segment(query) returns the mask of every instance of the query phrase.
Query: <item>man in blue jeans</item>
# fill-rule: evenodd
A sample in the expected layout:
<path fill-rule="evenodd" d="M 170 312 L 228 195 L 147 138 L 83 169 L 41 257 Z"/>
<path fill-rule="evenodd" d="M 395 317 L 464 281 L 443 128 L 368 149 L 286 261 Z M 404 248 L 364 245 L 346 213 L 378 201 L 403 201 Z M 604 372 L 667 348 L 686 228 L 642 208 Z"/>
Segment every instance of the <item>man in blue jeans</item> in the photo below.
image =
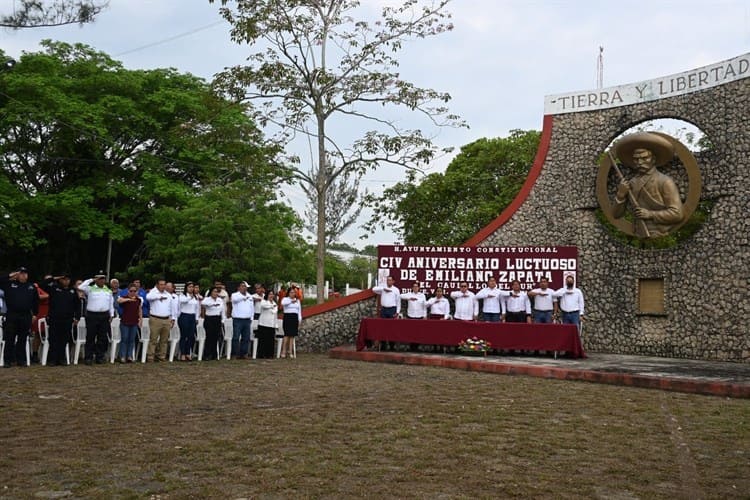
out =
<path fill-rule="evenodd" d="M 376 286 L 372 288 L 373 292 L 379 296 L 380 300 L 380 317 L 383 318 L 390 319 L 397 318 L 400 313 L 401 307 L 401 302 L 400 291 L 398 287 L 394 286 L 394 279 L 389 275 L 386 280 L 386 286 Z M 392 350 L 394 349 L 394 343 L 392 342 L 385 343 L 387 349 Z"/>
<path fill-rule="evenodd" d="M 232 323 L 233 327 L 232 346 L 232 352 L 237 352 L 237 359 L 248 359 L 249 346 L 251 331 L 251 327 L 254 315 L 254 305 L 253 296 L 248 293 L 248 283 L 244 281 L 238 285 L 238 291 L 231 295 L 232 309 Z"/>
<path fill-rule="evenodd" d="M 559 298 L 559 309 L 561 313 L 562 324 L 575 324 L 580 332 L 580 323 L 584 315 L 584 299 L 581 290 L 575 286 L 575 280 L 573 276 L 567 275 L 565 282 L 565 287 L 561 288 L 553 293 L 554 297 Z"/>

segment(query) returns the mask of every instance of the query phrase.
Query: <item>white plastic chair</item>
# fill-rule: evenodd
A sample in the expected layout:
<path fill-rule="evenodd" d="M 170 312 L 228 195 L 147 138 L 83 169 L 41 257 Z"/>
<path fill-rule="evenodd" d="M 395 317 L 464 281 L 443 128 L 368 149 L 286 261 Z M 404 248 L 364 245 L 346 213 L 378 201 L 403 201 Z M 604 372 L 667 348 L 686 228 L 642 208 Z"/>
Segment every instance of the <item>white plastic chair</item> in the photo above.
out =
<path fill-rule="evenodd" d="M 231 318 L 226 318 L 222 323 L 224 333 L 223 342 L 227 360 L 231 359 L 232 344 L 233 330 L 233 322 Z M 222 357 L 221 355 L 218 357 Z"/>
<path fill-rule="evenodd" d="M 203 354 L 205 346 L 206 334 L 204 327 L 204 321 L 202 317 L 198 322 L 196 326 L 197 354 L 198 361 L 202 361 Z"/>
<path fill-rule="evenodd" d="M 147 356 L 148 352 L 148 347 L 150 339 L 150 331 L 148 319 L 144 318 L 141 324 L 139 339 L 139 343 L 141 351 L 141 362 L 146 363 Z"/>
<path fill-rule="evenodd" d="M 4 333 L 2 323 L 2 321 L 0 321 L 0 367 L 4 366 L 4 347 L 5 349 Z"/>
<path fill-rule="evenodd" d="M 38 330 L 40 335 L 41 345 L 41 362 L 42 366 L 46 366 L 47 362 L 50 345 L 48 331 L 47 322 L 46 318 L 40 318 L 37 322 Z"/>
<path fill-rule="evenodd" d="M 180 331 L 176 321 L 174 325 L 170 330 L 169 337 L 169 362 L 173 362 L 173 360 L 177 346 L 180 340 Z"/>
<path fill-rule="evenodd" d="M 74 327 L 74 333 L 75 337 L 74 342 L 74 349 L 73 364 L 77 365 L 80 357 L 82 346 L 84 346 L 86 342 L 86 324 L 85 317 L 81 317 L 78 322 L 77 327 Z"/>
<path fill-rule="evenodd" d="M 26 351 L 27 365 L 30 366 L 31 364 L 31 354 L 33 338 L 33 335 L 30 334 L 27 339 L 26 346 Z M 3 338 L 4 333 L 2 327 L 0 327 L 0 366 L 4 366 L 4 356 L 5 342 Z"/>
<path fill-rule="evenodd" d="M 116 317 L 111 320 L 110 326 L 109 340 L 110 356 L 110 362 L 114 363 L 116 357 L 118 344 L 121 342 L 120 318 Z"/>

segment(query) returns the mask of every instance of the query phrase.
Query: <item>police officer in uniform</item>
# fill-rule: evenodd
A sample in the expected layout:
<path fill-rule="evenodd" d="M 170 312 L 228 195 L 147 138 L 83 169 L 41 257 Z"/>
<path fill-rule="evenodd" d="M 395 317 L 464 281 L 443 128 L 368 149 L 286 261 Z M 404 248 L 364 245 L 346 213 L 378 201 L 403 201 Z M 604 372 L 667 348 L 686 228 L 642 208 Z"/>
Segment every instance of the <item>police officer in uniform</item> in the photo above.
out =
<path fill-rule="evenodd" d="M 70 286 L 71 281 L 68 273 L 62 273 L 57 276 L 47 276 L 39 286 L 50 295 L 48 316 L 50 349 L 47 366 L 66 365 L 65 349 L 71 337 L 72 326 L 77 324 L 81 314 L 81 306 L 80 299 L 76 290 Z"/>
<path fill-rule="evenodd" d="M 5 276 L 0 277 L 0 287 L 5 293 L 5 298 L 7 305 L 7 313 L 4 331 L 5 348 L 4 355 L 5 366 L 10 367 L 14 362 L 21 366 L 26 366 L 26 343 L 32 324 L 38 314 L 39 298 L 36 288 L 28 279 L 28 270 L 24 267 L 20 267 L 17 271 Z"/>
<path fill-rule="evenodd" d="M 112 292 L 106 283 L 106 276 L 102 270 L 94 278 L 85 280 L 78 288 L 86 294 L 87 301 L 86 318 L 86 347 L 84 361 L 87 365 L 93 364 L 95 355 L 97 364 L 104 364 L 108 342 L 111 320 L 114 315 L 114 304 Z"/>

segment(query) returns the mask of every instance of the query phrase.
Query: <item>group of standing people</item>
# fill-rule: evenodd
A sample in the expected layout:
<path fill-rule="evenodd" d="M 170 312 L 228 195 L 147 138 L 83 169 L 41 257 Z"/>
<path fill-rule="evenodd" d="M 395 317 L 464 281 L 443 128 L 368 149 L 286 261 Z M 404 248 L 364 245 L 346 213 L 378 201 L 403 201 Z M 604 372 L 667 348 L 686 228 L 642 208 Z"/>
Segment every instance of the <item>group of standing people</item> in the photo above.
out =
<path fill-rule="evenodd" d="M 391 276 L 387 277 L 386 286 L 376 286 L 372 289 L 380 298 L 380 317 L 385 318 L 404 317 L 410 319 L 454 319 L 468 321 L 475 321 L 479 319 L 479 302 L 482 301 L 482 319 L 488 322 L 506 322 L 549 323 L 558 321 L 564 324 L 575 324 L 580 330 L 580 323 L 584 315 L 584 297 L 580 289 L 576 287 L 574 277 L 569 275 L 565 280 L 565 286 L 557 290 L 549 289 L 549 280 L 542 278 L 537 287 L 527 293 L 521 290 L 520 282 L 516 280 L 511 283 L 511 290 L 500 289 L 494 277 L 489 279 L 486 286 L 475 294 L 468 289 L 468 283 L 462 282 L 459 290 L 451 292 L 449 296 L 453 301 L 453 307 L 442 288 L 436 288 L 434 296 L 428 299 L 424 293 L 420 291 L 420 284 L 415 281 L 411 291 L 402 294 Z M 407 304 L 406 315 L 402 314 L 402 304 L 405 300 Z"/>
<path fill-rule="evenodd" d="M 281 357 L 292 357 L 292 338 L 296 337 L 302 321 L 301 290 L 295 285 L 281 291 L 281 297 L 257 283 L 252 294 L 246 281 L 241 282 L 234 293 L 229 294 L 219 280 L 202 297 L 198 283 L 188 282 L 182 293 L 176 293 L 174 285 L 160 278 L 147 292 L 137 278 L 121 290 L 116 278 L 107 283 L 106 275 L 102 271 L 92 278 L 72 284 L 69 274 L 47 275 L 39 286 L 49 297 L 49 309 L 46 313 L 50 346 L 47 365 L 66 365 L 66 348 L 80 319 L 85 318 L 86 337 L 85 364 L 104 363 L 109 341 L 112 318 L 118 317 L 121 337 L 117 360 L 124 363 L 134 362 L 135 342 L 147 322 L 149 334 L 147 360 L 156 362 L 167 360 L 169 333 L 176 324 L 180 330 L 179 360 L 192 361 L 198 328 L 202 326 L 205 331 L 204 360 L 218 359 L 218 344 L 222 338 L 223 320 L 232 319 L 232 351 L 238 359 L 249 359 L 249 348 L 253 330 L 258 340 L 257 358 L 273 358 L 279 308 L 283 311 Z M 3 336 L 5 343 L 4 366 L 26 366 L 26 342 L 39 314 L 39 293 L 34 283 L 29 282 L 28 270 L 22 267 L 6 276 L 0 276 L 0 311 L 5 313 Z"/>

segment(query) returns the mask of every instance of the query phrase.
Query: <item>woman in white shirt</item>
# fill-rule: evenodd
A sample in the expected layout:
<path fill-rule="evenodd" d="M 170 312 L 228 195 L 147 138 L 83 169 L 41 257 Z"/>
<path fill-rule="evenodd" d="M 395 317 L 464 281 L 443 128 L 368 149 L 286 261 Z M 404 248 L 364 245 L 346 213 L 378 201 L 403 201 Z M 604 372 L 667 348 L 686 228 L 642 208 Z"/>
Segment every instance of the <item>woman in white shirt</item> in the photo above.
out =
<path fill-rule="evenodd" d="M 204 327 L 206 334 L 204 360 L 214 360 L 218 359 L 217 345 L 220 337 L 222 321 L 226 318 L 226 302 L 219 296 L 220 290 L 217 286 L 210 289 L 210 295 L 204 299 L 201 304 L 204 310 Z"/>
<path fill-rule="evenodd" d="M 275 335 L 278 318 L 278 307 L 276 303 L 276 297 L 274 291 L 270 290 L 266 292 L 264 299 L 260 301 L 259 308 L 260 312 L 256 334 L 258 342 L 257 358 L 274 358 L 274 347 Z"/>
<path fill-rule="evenodd" d="M 281 357 L 292 357 L 291 346 L 291 339 L 297 336 L 299 326 L 302 322 L 301 303 L 297 297 L 295 288 L 290 288 L 288 296 L 283 298 L 281 303 L 284 313 L 282 327 L 283 325 L 284 336 L 282 342 Z"/>
<path fill-rule="evenodd" d="M 180 339 L 179 343 L 180 351 L 180 360 L 185 361 L 189 361 L 192 359 L 191 354 L 195 342 L 197 321 L 200 317 L 200 296 L 196 293 L 197 287 L 193 282 L 187 282 L 185 289 L 185 293 L 178 296 L 178 305 L 179 309 L 178 324 L 180 332 Z"/>

